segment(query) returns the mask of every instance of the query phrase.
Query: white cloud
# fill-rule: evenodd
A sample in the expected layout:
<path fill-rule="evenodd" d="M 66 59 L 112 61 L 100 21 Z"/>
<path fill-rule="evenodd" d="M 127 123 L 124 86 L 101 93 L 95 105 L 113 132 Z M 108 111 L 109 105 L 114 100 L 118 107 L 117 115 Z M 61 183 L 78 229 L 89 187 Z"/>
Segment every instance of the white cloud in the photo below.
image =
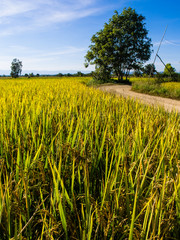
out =
<path fill-rule="evenodd" d="M 165 43 L 169 45 L 178 46 L 180 46 L 180 42 L 172 41 L 165 40 Z"/>
<path fill-rule="evenodd" d="M 57 56 L 66 55 L 70 55 L 87 51 L 87 49 L 85 48 L 80 48 L 72 46 L 68 46 L 64 47 L 61 49 L 60 48 L 51 50 L 47 51 L 49 50 L 44 51 L 24 46 L 18 45 L 10 45 L 6 51 L 8 54 L 9 52 L 11 56 L 12 51 L 15 54 L 21 55 L 22 52 L 23 56 L 25 55 L 37 57 L 44 57 Z"/>
<path fill-rule="evenodd" d="M 50 52 L 44 53 L 39 54 L 39 56 L 44 57 L 50 56 L 54 56 L 69 55 L 74 54 L 86 51 L 88 49 L 83 48 L 71 47 L 72 46 L 68 47 L 64 48 L 66 49 L 54 51 Z"/>
<path fill-rule="evenodd" d="M 54 24 L 58 23 L 67 22 L 78 19 L 93 15 L 98 12 L 102 11 L 102 7 L 93 7 L 97 4 L 95 0 L 60 0 L 62 1 L 56 0 L 30 0 L 32 1 L 26 0 L 0 0 L 0 21 L 1 29 L 0 36 L 5 36 L 12 35 L 23 32 L 33 30 L 39 29 L 41 27 L 45 27 Z"/>
<path fill-rule="evenodd" d="M 90 9 L 84 9 L 83 11 L 79 10 L 67 10 L 69 11 L 53 10 L 49 11 L 49 13 L 45 14 L 39 18 L 36 19 L 35 24 L 35 25 L 39 26 L 43 26 L 55 23 L 60 23 L 67 22 L 78 19 L 86 17 L 94 14 L 100 11 L 98 8 L 94 8 Z"/>
<path fill-rule="evenodd" d="M 180 42 L 175 41 L 171 40 L 172 41 L 166 40 L 165 39 L 162 43 L 162 45 L 167 45 L 180 46 Z M 160 44 L 160 42 L 156 42 L 152 44 L 155 46 L 159 46 Z"/>
<path fill-rule="evenodd" d="M 23 26 L 15 26 L 3 29 L 0 31 L 0 37 L 10 36 L 11 35 L 15 35 L 23 32 L 27 32 L 34 29 L 33 26 L 27 26 L 21 25 Z"/>
<path fill-rule="evenodd" d="M 87 6 L 91 5 L 97 1 L 93 0 L 78 0 L 76 1 L 72 0 L 71 2 L 73 3 L 76 2 L 77 5 L 82 6 Z"/>
<path fill-rule="evenodd" d="M 27 46 L 12 45 L 8 47 L 7 55 L 5 56 L 0 56 L 0 69 L 9 70 L 10 70 L 10 66 L 12 61 L 15 57 L 22 61 L 23 65 L 23 69 L 29 70 L 27 69 L 42 70 L 47 70 L 56 71 L 64 69 L 64 70 L 68 69 L 69 64 L 69 60 L 73 57 L 77 58 L 76 57 L 77 54 L 87 51 L 87 49 L 83 48 L 79 48 L 72 46 L 68 46 L 62 49 L 55 49 L 44 52 L 44 51 L 36 49 L 25 47 Z M 76 69 L 75 66 L 82 65 L 82 68 L 84 68 L 83 63 L 83 58 L 81 62 L 82 63 L 76 63 L 71 65 L 71 68 Z"/>
<path fill-rule="evenodd" d="M 14 0 L 16 1 L 10 0 L 1 0 L 0 5 L 0 9 L 1 9 L 0 13 L 0 17 L 6 17 L 13 16 L 21 14 L 37 9 L 42 1 L 36 1 L 32 0 L 30 1 L 24 0 L 26 1 L 18 0 Z"/>

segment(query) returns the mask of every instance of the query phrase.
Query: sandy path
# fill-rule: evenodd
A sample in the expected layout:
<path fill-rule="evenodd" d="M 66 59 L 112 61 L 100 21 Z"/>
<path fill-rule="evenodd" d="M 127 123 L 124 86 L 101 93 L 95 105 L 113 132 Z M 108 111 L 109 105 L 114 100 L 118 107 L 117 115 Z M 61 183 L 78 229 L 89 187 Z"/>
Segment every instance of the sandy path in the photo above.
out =
<path fill-rule="evenodd" d="M 148 104 L 154 105 L 155 106 L 159 105 L 164 107 L 165 109 L 166 110 L 170 112 L 174 110 L 180 112 L 180 101 L 176 100 L 172 100 L 172 99 L 155 96 L 148 95 L 146 94 L 138 93 L 131 91 L 131 86 L 125 85 L 102 85 L 104 86 L 100 86 L 98 89 L 105 91 L 111 92 L 117 94 L 117 95 L 121 95 L 125 97 L 128 97 L 136 99 L 143 103 Z"/>

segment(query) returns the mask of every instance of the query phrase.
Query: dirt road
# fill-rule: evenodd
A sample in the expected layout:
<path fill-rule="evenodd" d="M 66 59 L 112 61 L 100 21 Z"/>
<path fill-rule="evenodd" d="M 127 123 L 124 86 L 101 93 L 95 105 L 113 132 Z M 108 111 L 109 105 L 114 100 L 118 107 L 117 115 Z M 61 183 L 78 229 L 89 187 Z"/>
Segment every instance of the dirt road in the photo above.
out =
<path fill-rule="evenodd" d="M 152 105 L 157 106 L 159 105 L 164 107 L 165 109 L 166 110 L 170 112 L 174 110 L 178 112 L 180 112 L 180 101 L 176 100 L 172 100 L 172 99 L 155 96 L 148 95 L 146 94 L 138 93 L 131 91 L 131 86 L 125 85 L 102 85 L 104 86 L 100 86 L 98 89 L 109 92 L 126 97 L 128 97 L 136 99 L 143 103 Z"/>

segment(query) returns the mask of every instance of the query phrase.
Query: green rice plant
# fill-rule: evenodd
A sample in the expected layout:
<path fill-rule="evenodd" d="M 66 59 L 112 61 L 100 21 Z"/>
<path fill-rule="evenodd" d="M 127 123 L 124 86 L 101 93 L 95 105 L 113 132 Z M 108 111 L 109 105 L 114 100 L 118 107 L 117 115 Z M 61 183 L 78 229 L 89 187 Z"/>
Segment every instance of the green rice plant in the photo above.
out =
<path fill-rule="evenodd" d="M 174 112 L 168 114 L 163 108 L 155 108 L 141 104 L 139 102 L 99 91 L 93 88 L 88 88 L 83 82 L 82 78 L 51 78 L 18 79 L 14 80 L 8 79 L 1 80 L 0 85 L 0 205 L 0 239 L 85 239 L 112 239 L 178 239 L 180 234 L 180 206 L 179 202 L 180 192 L 179 164 L 180 154 L 180 121 L 179 114 Z"/>

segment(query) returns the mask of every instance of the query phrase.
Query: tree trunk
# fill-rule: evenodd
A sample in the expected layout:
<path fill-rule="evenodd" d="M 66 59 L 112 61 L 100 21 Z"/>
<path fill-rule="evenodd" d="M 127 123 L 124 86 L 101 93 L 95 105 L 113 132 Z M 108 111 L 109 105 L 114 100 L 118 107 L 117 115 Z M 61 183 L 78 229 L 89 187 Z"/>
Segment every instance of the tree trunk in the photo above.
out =
<path fill-rule="evenodd" d="M 121 81 L 123 81 L 123 73 L 121 73 Z"/>
<path fill-rule="evenodd" d="M 123 73 L 122 72 L 118 72 L 117 77 L 118 75 L 118 82 L 122 82 L 123 80 Z"/>

